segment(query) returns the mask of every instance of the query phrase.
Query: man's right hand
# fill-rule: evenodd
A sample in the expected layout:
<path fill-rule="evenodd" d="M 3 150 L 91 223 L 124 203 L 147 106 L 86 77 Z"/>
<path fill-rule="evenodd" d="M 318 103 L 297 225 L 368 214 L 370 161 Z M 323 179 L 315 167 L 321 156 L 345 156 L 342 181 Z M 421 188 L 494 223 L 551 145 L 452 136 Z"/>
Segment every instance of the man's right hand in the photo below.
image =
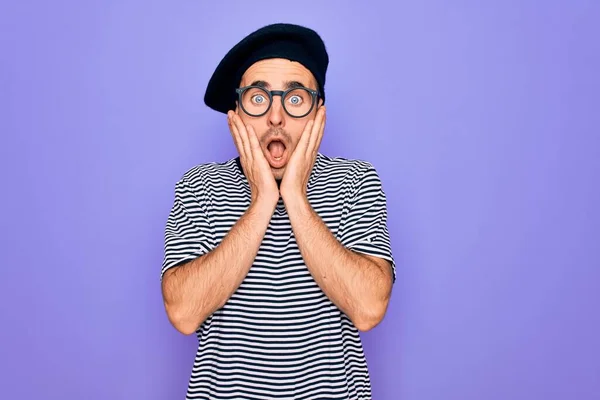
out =
<path fill-rule="evenodd" d="M 216 247 L 202 256 L 166 271 L 162 280 L 162 292 L 167 315 L 175 328 L 185 334 L 193 334 L 210 315 L 222 308 L 244 280 L 253 264 L 268 227 L 279 198 L 279 190 L 269 164 L 261 149 L 256 133 L 250 128 L 245 127 L 238 115 L 229 112 L 229 126 L 240 156 L 240 160 L 251 189 L 252 201 L 248 208 L 235 223 Z M 190 218 L 181 209 L 169 218 Z M 196 236 L 195 228 L 184 231 L 192 237 Z M 171 234 L 180 235 L 184 232 L 166 231 Z M 171 245 L 179 246 L 179 241 L 170 241 Z M 172 223 L 177 224 L 178 220 L 171 219 Z"/>
<path fill-rule="evenodd" d="M 272 172 L 270 166 L 263 153 L 257 136 L 254 130 L 251 126 L 245 126 L 239 116 L 234 111 L 228 111 L 228 124 L 236 146 L 240 155 L 240 160 L 251 189 L 252 204 L 258 201 L 263 201 L 274 206 L 279 199 L 279 189 Z"/>

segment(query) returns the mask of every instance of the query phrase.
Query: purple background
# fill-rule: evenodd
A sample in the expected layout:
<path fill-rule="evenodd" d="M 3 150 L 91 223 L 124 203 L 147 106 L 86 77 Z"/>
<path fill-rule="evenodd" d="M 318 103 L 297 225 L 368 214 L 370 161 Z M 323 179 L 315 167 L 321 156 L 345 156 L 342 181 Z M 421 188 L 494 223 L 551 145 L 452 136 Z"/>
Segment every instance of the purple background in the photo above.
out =
<path fill-rule="evenodd" d="M 161 301 L 159 279 L 165 221 L 172 201 L 174 183 L 186 169 L 198 163 L 236 156 L 223 116 L 205 108 L 202 98 L 209 75 L 227 49 L 249 32 L 269 22 L 286 21 L 308 24 L 323 34 L 332 56 L 328 84 L 328 126 L 322 147 L 326 154 L 368 159 L 379 169 L 388 196 L 390 228 L 399 277 L 385 321 L 375 329 L 363 335 L 376 399 L 427 400 L 600 399 L 600 41 L 599 8 L 597 1 L 522 1 L 302 2 L 278 2 L 124 1 L 19 1 L 4 1 L 0 7 L 0 155 L 2 180 L 0 390 L 1 399 L 183 399 L 197 343 L 195 337 L 180 336 L 168 323 Z"/>

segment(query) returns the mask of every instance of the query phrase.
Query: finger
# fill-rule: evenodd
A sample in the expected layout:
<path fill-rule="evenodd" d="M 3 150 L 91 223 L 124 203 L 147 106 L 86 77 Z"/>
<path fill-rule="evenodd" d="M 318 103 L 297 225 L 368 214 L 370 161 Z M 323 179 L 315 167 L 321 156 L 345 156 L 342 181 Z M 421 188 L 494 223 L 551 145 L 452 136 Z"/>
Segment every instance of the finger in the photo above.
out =
<path fill-rule="evenodd" d="M 324 126 L 325 120 L 325 111 L 324 107 L 321 107 L 318 112 L 313 126 L 310 133 L 309 142 L 306 149 L 306 154 L 310 155 L 314 155 L 320 143 Z"/>
<path fill-rule="evenodd" d="M 303 155 L 307 150 L 310 139 L 310 137 L 315 121 L 313 120 L 309 120 L 304 130 L 301 135 L 299 142 L 297 146 L 297 150 L 299 150 Z"/>
<path fill-rule="evenodd" d="M 253 156 L 255 159 L 258 158 L 264 157 L 264 153 L 263 155 L 258 138 L 256 133 L 252 127 L 248 125 L 246 129 L 248 133 L 250 147 L 252 152 L 253 152 Z"/>
<path fill-rule="evenodd" d="M 233 122 L 233 117 L 232 112 L 228 113 L 228 125 L 235 145 L 243 159 L 244 157 L 245 159 L 245 151 L 238 131 L 237 128 Z"/>
<path fill-rule="evenodd" d="M 253 159 L 249 141 L 248 134 L 239 116 L 233 113 L 233 123 L 236 128 L 240 138 L 244 151 L 245 155 L 248 160 L 252 160 Z"/>
<path fill-rule="evenodd" d="M 324 131 L 326 124 L 326 119 L 325 110 L 324 113 L 320 128 L 317 133 L 317 139 L 313 149 L 313 156 L 316 156 L 317 152 L 318 152 L 324 135 Z"/>

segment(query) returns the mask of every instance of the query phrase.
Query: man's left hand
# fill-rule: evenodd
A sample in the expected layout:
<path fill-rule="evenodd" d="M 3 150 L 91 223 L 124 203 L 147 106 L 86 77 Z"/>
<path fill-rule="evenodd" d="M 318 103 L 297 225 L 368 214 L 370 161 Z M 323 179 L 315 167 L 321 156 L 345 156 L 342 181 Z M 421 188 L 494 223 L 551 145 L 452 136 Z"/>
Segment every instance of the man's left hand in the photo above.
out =
<path fill-rule="evenodd" d="M 315 119 L 308 122 L 300 138 L 299 142 L 291 156 L 282 179 L 280 187 L 280 192 L 283 200 L 297 198 L 300 196 L 306 198 L 308 180 L 312 171 L 320 145 L 323 135 L 325 124 L 325 107 L 321 106 L 317 112 Z"/>

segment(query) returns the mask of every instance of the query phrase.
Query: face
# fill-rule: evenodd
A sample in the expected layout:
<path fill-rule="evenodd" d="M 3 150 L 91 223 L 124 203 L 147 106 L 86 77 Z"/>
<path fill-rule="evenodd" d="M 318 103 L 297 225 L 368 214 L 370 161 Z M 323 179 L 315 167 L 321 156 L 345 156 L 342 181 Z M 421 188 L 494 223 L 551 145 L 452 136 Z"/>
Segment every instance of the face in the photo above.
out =
<path fill-rule="evenodd" d="M 282 105 L 281 96 L 273 96 L 273 101 L 271 107 L 267 113 L 259 117 L 254 117 L 245 113 L 238 104 L 235 111 L 240 117 L 244 124 L 252 126 L 258 137 L 263 152 L 276 179 L 281 180 L 290 157 L 299 142 L 302 133 L 308 121 L 315 118 L 318 107 L 323 103 L 320 99 L 308 115 L 301 118 L 294 118 L 287 114 Z M 260 82 L 268 90 L 287 90 L 290 83 L 300 84 L 305 87 L 317 90 L 316 82 L 311 72 L 299 63 L 283 59 L 266 59 L 258 62 L 249 67 L 241 79 L 240 87 L 255 85 Z"/>

